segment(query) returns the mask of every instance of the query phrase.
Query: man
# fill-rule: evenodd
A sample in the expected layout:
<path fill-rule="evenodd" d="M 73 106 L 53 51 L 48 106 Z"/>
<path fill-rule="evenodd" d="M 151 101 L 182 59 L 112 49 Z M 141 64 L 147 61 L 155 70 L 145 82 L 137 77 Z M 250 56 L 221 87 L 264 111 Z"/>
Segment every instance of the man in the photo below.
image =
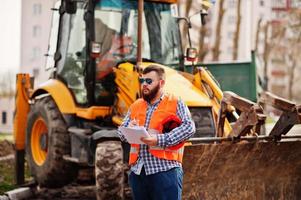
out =
<path fill-rule="evenodd" d="M 158 133 L 141 139 L 145 144 L 141 145 L 135 144 L 131 144 L 131 149 L 129 162 L 131 166 L 131 172 L 129 176 L 129 180 L 133 195 L 135 200 L 164 200 L 177 200 L 181 199 L 183 173 L 181 164 L 183 153 L 184 141 L 190 138 L 195 131 L 195 126 L 187 107 L 182 101 L 170 95 L 162 93 L 165 82 L 165 74 L 164 69 L 156 65 L 151 65 L 143 70 L 140 80 L 141 85 L 142 99 L 139 99 L 132 104 L 121 126 L 132 126 L 136 125 L 143 126 L 147 129 L 149 133 Z M 180 120 L 181 124 L 177 127 L 168 132 L 164 132 L 164 125 L 169 119 Z M 124 141 L 124 136 L 118 131 L 120 138 Z"/>

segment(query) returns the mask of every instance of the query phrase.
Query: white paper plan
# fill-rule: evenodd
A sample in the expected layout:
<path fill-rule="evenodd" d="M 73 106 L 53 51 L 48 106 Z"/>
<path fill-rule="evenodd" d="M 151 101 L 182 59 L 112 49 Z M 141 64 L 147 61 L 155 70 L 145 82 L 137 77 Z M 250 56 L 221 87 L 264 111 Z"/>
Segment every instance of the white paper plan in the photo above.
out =
<path fill-rule="evenodd" d="M 120 127 L 120 129 L 121 133 L 125 136 L 126 140 L 131 144 L 145 144 L 139 139 L 143 137 L 148 137 L 150 136 L 145 127 L 141 126 L 135 126 L 133 127 Z"/>

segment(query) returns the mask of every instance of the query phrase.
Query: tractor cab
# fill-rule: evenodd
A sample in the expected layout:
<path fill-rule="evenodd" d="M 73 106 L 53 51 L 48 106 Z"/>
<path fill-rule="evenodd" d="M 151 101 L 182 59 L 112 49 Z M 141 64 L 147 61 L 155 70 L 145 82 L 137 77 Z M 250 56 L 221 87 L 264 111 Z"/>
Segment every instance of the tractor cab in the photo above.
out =
<path fill-rule="evenodd" d="M 61 28 L 58 33 L 59 39 L 58 46 L 55 54 L 56 61 L 54 65 L 56 69 L 56 77 L 67 85 L 73 95 L 77 105 L 82 106 L 113 106 L 116 90 L 114 83 L 115 78 L 114 71 L 121 63 L 129 62 L 136 64 L 138 41 L 137 35 L 138 1 L 117 0 L 95 1 L 87 1 L 65 2 L 65 11 L 61 15 L 60 20 Z M 177 19 L 173 14 L 177 8 L 175 4 L 156 1 L 146 1 L 144 4 L 144 13 L 142 19 L 142 49 L 141 49 L 143 61 L 158 63 L 169 66 L 172 65 L 179 65 L 183 57 L 181 44 L 179 27 L 177 23 Z"/>

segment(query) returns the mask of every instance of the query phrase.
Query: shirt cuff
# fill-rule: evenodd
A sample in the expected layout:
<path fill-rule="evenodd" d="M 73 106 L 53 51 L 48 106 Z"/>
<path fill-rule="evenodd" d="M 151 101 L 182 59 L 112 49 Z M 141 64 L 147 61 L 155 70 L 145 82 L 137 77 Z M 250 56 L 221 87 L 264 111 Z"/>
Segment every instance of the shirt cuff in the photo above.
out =
<path fill-rule="evenodd" d="M 117 132 L 119 137 L 122 142 L 127 142 L 126 138 L 125 138 L 123 134 L 122 136 L 120 129 L 119 131 L 119 128 Z"/>
<path fill-rule="evenodd" d="M 157 139 L 158 143 L 157 141 L 157 146 L 165 148 L 166 144 L 165 139 L 165 135 L 163 134 L 157 134 Z"/>

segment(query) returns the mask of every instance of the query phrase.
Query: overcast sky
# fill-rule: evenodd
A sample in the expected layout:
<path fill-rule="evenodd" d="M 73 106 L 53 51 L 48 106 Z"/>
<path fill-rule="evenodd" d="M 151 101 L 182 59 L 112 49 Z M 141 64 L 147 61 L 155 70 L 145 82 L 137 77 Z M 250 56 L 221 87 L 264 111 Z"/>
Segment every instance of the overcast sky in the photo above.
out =
<path fill-rule="evenodd" d="M 20 38 L 21 20 L 21 0 L 1 0 L 0 13 L 0 73 L 2 73 L 9 70 L 16 71 L 18 70 L 20 63 L 20 44 L 21 36 Z"/>

